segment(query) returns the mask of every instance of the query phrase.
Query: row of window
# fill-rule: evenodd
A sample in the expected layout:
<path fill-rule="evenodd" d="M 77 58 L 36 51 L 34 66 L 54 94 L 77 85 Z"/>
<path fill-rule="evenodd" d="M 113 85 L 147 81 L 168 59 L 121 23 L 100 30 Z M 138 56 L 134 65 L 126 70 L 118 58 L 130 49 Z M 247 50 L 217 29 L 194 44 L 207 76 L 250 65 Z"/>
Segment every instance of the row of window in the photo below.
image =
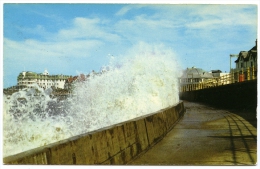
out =
<path fill-rule="evenodd" d="M 240 65 L 240 67 L 239 67 L 239 63 L 237 63 L 237 68 L 241 68 L 245 68 L 248 67 L 246 63 L 248 62 L 241 62 Z M 254 62 L 250 62 L 250 67 L 253 67 L 254 66 Z"/>
<path fill-rule="evenodd" d="M 36 80 L 36 82 L 42 82 L 46 81 L 57 82 L 65 82 L 65 80 Z M 27 82 L 29 81 L 27 80 L 29 79 L 19 79 L 20 82 L 24 82 L 22 81 Z M 29 78 L 30 81 L 34 81 L 35 80 L 30 80 Z"/>
<path fill-rule="evenodd" d="M 32 84 L 36 82 L 21 81 L 17 83 L 20 84 Z M 60 83 L 49 83 L 51 82 L 47 83 L 46 84 L 54 85 L 58 85 Z M 46 83 L 39 83 L 38 81 L 38 84 L 44 84 Z"/>
<path fill-rule="evenodd" d="M 21 82 L 17 83 L 21 85 L 22 84 L 33 84 L 35 82 Z"/>
<path fill-rule="evenodd" d="M 35 83 L 33 82 L 20 82 L 17 84 L 22 85 L 27 85 Z M 46 86 L 47 85 L 50 85 L 48 86 L 53 85 L 59 85 L 59 83 L 46 83 Z M 40 85 L 45 85 L 45 84 L 45 83 L 39 83 L 37 84 L 39 85 L 42 86 Z"/>
<path fill-rule="evenodd" d="M 59 82 L 66 81 L 61 79 L 59 80 L 54 80 L 42 79 L 43 80 L 39 79 L 36 81 L 61 81 Z"/>
<path fill-rule="evenodd" d="M 203 79 L 197 78 L 184 78 L 180 80 L 182 81 L 180 82 L 198 82 L 203 81 Z"/>

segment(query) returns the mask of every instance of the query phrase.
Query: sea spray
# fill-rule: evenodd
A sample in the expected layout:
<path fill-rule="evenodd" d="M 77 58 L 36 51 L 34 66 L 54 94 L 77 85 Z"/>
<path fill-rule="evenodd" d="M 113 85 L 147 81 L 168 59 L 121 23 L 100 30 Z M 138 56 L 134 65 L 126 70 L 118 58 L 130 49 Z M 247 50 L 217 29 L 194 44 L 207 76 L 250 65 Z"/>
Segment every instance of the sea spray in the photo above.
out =
<path fill-rule="evenodd" d="M 153 46 L 141 43 L 128 52 L 124 57 L 111 59 L 110 65 L 104 66 L 101 72 L 97 74 L 91 72 L 85 81 L 75 82 L 71 96 L 64 100 L 60 101 L 51 97 L 51 89 L 44 90 L 35 85 L 31 88 L 22 90 L 14 94 L 8 98 L 4 95 L 4 126 L 3 130 L 4 142 L 3 148 L 4 152 L 4 156 L 7 156 L 59 141 L 80 134 L 85 133 L 151 113 L 175 104 L 179 102 L 178 89 L 178 76 L 180 71 L 174 55 L 172 51 L 162 46 Z"/>

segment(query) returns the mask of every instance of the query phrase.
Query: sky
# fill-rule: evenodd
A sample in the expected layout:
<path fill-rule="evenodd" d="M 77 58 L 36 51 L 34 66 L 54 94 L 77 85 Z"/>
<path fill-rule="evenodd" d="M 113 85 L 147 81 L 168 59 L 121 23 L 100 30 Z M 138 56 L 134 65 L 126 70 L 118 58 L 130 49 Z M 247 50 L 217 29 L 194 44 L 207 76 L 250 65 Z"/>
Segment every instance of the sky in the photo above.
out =
<path fill-rule="evenodd" d="M 98 71 L 104 66 L 108 64 L 110 56 L 123 57 L 126 51 L 141 42 L 155 45 L 163 45 L 172 50 L 178 58 L 183 69 L 194 66 L 203 69 L 207 71 L 219 69 L 223 72 L 229 72 L 230 68 L 230 54 L 237 54 L 241 51 L 249 51 L 254 45 L 257 38 L 258 14 L 258 7 L 254 4 L 220 4 L 216 5 L 188 4 L 117 4 L 63 3 L 57 4 L 49 3 L 3 3 L 3 87 L 6 88 L 17 84 L 17 77 L 21 71 L 32 71 L 38 73 L 42 73 L 46 68 L 51 75 L 61 74 L 74 76 L 83 73 L 87 74 L 93 70 Z"/>

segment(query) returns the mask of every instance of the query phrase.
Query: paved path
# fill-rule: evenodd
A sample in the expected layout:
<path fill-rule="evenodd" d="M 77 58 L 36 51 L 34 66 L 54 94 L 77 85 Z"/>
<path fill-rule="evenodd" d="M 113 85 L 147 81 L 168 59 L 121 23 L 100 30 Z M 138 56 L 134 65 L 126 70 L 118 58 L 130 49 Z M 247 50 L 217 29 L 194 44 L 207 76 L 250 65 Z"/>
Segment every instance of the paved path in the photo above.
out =
<path fill-rule="evenodd" d="M 240 116 L 232 113 L 226 110 L 219 110 L 199 104 L 187 102 L 183 102 L 186 108 L 186 112 L 184 116 L 168 134 L 158 143 L 152 148 L 128 164 L 133 165 L 255 165 L 257 162 L 257 130 L 251 123 Z M 255 117 L 254 115 L 252 120 L 255 121 Z"/>

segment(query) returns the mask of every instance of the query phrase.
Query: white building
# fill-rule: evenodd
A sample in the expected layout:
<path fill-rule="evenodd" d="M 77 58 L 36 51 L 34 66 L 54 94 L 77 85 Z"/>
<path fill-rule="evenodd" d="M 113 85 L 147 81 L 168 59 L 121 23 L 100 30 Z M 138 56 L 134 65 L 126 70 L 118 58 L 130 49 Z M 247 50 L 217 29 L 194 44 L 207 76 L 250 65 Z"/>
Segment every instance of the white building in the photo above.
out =
<path fill-rule="evenodd" d="M 180 88 L 181 86 L 182 90 L 187 91 L 191 90 L 192 87 L 192 90 L 197 89 L 199 89 L 201 84 L 206 81 L 215 78 L 212 73 L 210 73 L 200 68 L 192 67 L 193 68 L 188 68 L 185 70 L 183 72 L 182 76 L 180 78 Z"/>
<path fill-rule="evenodd" d="M 226 73 L 226 72 L 224 73 L 220 70 L 213 70 L 210 72 L 208 73 L 212 73 L 213 77 L 217 80 L 219 86 L 221 83 L 221 85 L 226 84 L 230 84 L 231 82 L 231 78 L 230 80 L 231 76 L 230 78 L 230 73 Z"/>
<path fill-rule="evenodd" d="M 185 70 L 184 70 L 183 74 L 180 79 L 180 83 L 183 85 L 192 84 L 197 84 L 205 81 L 206 80 L 214 78 L 212 74 L 212 73 L 207 72 L 200 68 L 192 67 L 193 68 L 188 68 Z"/>
<path fill-rule="evenodd" d="M 39 86 L 40 87 L 46 89 L 52 87 L 64 89 L 64 85 L 66 80 L 72 76 L 64 75 L 49 75 L 48 71 L 46 70 L 42 73 L 38 74 L 34 72 L 29 71 L 25 72 L 25 71 L 20 73 L 17 78 L 17 84 L 19 88 L 27 87 L 33 84 L 33 83 L 37 83 Z"/>

